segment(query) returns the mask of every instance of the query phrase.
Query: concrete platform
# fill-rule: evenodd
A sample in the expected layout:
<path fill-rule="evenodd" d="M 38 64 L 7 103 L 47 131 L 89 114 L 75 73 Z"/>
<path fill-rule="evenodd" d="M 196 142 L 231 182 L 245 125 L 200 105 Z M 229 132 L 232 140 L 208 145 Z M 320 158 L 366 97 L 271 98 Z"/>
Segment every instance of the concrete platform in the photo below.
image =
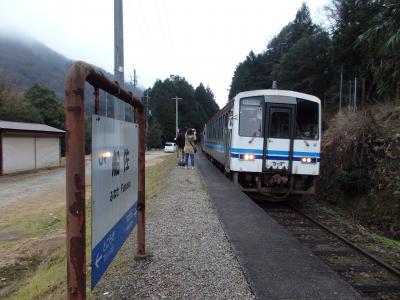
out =
<path fill-rule="evenodd" d="M 243 269 L 253 291 L 258 299 L 305 299 L 309 300 L 334 299 L 361 299 L 360 295 L 348 284 L 344 281 L 333 271 L 309 251 L 283 228 L 279 225 L 206 159 L 200 152 L 196 157 L 200 171 L 207 186 L 207 190 L 217 209 L 220 220 Z"/>

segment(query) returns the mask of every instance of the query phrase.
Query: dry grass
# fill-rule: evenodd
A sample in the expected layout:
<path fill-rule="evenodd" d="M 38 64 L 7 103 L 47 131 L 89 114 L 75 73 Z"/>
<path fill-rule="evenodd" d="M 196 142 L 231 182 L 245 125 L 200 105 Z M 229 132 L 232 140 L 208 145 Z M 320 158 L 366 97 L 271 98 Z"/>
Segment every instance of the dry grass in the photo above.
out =
<path fill-rule="evenodd" d="M 65 299 L 66 278 L 65 235 L 65 201 L 46 201 L 31 201 L 13 204 L 2 210 L 2 216 L 0 226 L 0 236 L 12 232 L 17 239 L 15 240 L 2 241 L 0 248 L 0 262 L 0 278 L 6 278 L 0 282 L 7 285 L 1 294 L 0 298 L 15 299 Z M 149 167 L 146 164 L 146 200 L 150 200 L 155 196 L 162 192 L 167 175 L 176 162 L 173 156 L 168 156 Z M 90 188 L 86 188 L 88 192 L 86 205 L 87 215 L 87 242 L 90 241 L 90 218 L 91 202 Z M 86 247 L 87 261 L 89 261 L 90 243 L 88 242 Z"/>
<path fill-rule="evenodd" d="M 341 205 L 347 205 L 361 222 L 384 232 L 393 237 L 399 238 L 400 226 L 399 222 L 400 216 L 400 125 L 400 106 L 396 106 L 388 105 L 375 106 L 363 111 L 343 111 L 331 120 L 328 130 L 324 133 L 322 146 L 321 177 L 321 189 L 323 197 L 329 201 Z"/>

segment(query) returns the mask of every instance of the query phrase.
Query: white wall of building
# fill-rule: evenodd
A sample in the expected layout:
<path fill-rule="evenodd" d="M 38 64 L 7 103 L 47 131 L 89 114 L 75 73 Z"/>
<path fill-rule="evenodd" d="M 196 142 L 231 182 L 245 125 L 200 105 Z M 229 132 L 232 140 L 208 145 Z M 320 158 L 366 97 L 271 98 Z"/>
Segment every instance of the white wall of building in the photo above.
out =
<path fill-rule="evenodd" d="M 3 174 L 26 170 L 33 169 L 35 168 L 35 142 L 33 137 L 3 137 Z"/>
<path fill-rule="evenodd" d="M 59 145 L 60 139 L 57 137 L 25 137 L 3 136 L 3 174 L 11 173 L 21 171 L 32 170 L 30 169 L 58 166 L 60 163 L 60 150 Z"/>
<path fill-rule="evenodd" d="M 53 138 L 36 137 L 36 168 L 50 167 L 59 165 L 60 157 L 59 138 L 51 137 Z"/>

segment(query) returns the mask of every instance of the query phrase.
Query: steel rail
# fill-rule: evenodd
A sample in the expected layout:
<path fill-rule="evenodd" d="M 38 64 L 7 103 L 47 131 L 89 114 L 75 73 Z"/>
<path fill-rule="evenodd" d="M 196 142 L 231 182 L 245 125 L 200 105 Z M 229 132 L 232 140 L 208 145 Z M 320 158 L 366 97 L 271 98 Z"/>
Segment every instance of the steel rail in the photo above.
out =
<path fill-rule="evenodd" d="M 342 241 L 348 245 L 362 254 L 375 262 L 389 271 L 393 274 L 400 278 L 400 271 L 393 267 L 389 265 L 375 256 L 366 251 L 355 244 L 340 234 L 334 231 L 314 218 L 306 214 L 295 207 L 291 205 L 288 206 L 291 208 L 299 214 L 303 216 L 322 228 Z"/>

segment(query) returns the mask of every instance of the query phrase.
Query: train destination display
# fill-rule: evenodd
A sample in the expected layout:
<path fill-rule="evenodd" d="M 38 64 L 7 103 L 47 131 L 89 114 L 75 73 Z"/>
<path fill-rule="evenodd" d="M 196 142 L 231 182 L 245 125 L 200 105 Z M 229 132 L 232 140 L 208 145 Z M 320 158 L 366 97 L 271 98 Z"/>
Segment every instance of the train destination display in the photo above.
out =
<path fill-rule="evenodd" d="M 92 115 L 92 246 L 91 251 L 92 273 L 92 289 L 94 288 L 137 223 L 138 177 L 138 124 L 131 123 L 96 115 Z"/>

